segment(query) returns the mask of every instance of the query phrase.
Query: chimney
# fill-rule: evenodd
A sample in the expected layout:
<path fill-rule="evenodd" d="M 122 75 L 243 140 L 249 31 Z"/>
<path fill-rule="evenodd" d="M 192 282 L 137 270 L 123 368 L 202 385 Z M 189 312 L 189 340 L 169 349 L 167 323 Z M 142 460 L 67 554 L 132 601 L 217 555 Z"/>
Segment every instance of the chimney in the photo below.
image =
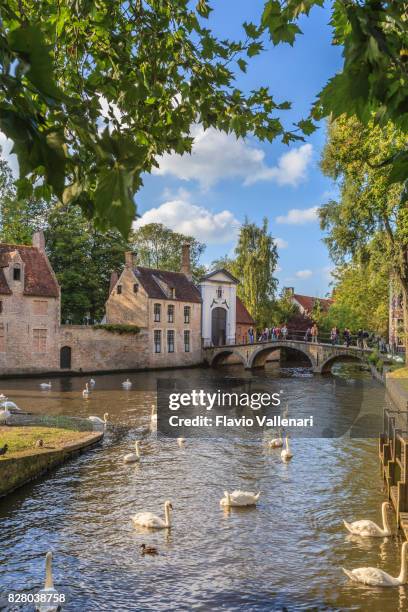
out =
<path fill-rule="evenodd" d="M 191 281 L 192 279 L 191 265 L 190 256 L 190 243 L 186 243 L 182 245 L 181 273 L 184 273 L 187 278 Z"/>
<path fill-rule="evenodd" d="M 131 251 L 127 251 L 126 253 L 125 251 L 125 263 L 126 267 L 133 269 L 135 267 L 136 253 Z"/>
<path fill-rule="evenodd" d="M 290 297 L 294 295 L 294 287 L 284 287 L 283 290 L 283 295 L 286 297 Z"/>
<path fill-rule="evenodd" d="M 33 246 L 41 251 L 45 251 L 45 240 L 44 233 L 42 230 L 38 230 L 40 231 L 35 232 L 32 237 L 32 244 Z"/>

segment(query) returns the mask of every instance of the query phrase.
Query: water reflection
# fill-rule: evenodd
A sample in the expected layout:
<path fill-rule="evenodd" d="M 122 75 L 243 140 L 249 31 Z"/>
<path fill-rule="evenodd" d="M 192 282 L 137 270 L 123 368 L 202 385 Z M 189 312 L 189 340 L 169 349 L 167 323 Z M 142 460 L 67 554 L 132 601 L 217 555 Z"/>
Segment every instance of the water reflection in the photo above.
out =
<path fill-rule="evenodd" d="M 97 376 L 95 388 L 87 401 L 81 397 L 86 377 L 54 379 L 51 391 L 41 392 L 37 380 L 3 381 L 1 390 L 21 407 L 36 412 L 88 416 L 109 413 L 110 425 L 103 446 L 88 452 L 0 502 L 0 582 L 2 591 L 36 592 L 43 584 L 44 551 L 54 550 L 54 579 L 57 590 L 66 592 L 69 601 L 64 609 L 77 611 L 202 610 L 306 610 L 310 609 L 390 611 L 407 609 L 406 589 L 372 589 L 346 581 L 340 567 L 378 566 L 394 575 L 399 572 L 400 542 L 396 537 L 372 542 L 350 542 L 342 524 L 343 518 L 365 518 L 380 521 L 383 496 L 375 439 L 341 439 L 292 439 L 294 457 L 288 465 L 280 461 L 280 449 L 266 449 L 263 434 L 236 433 L 228 439 L 188 440 L 181 449 L 175 440 L 158 439 L 148 431 L 151 404 L 155 402 L 157 377 L 187 377 L 191 381 L 214 377 L 214 371 L 189 370 L 169 373 L 137 373 L 129 376 L 133 384 L 131 392 L 121 389 L 123 375 Z M 337 377 L 312 377 L 308 370 L 286 368 L 282 373 L 268 369 L 263 376 L 274 378 L 285 391 L 290 410 L 298 404 L 312 404 L 334 413 L 339 406 L 339 387 L 344 405 L 353 406 L 357 394 L 366 412 L 384 405 L 384 390 L 364 372 L 340 369 Z M 171 530 L 139 534 L 129 517 L 142 509 L 161 514 L 164 500 L 172 500 L 174 525 Z M 262 490 L 257 508 L 226 510 L 218 504 L 225 489 Z M 142 458 L 138 465 L 123 465 L 122 456 L 133 449 L 135 439 L 141 439 Z M 159 548 L 159 556 L 141 556 L 139 547 L 143 543 Z M 226 376 L 251 378 L 251 373 L 231 368 L 224 370 Z"/>

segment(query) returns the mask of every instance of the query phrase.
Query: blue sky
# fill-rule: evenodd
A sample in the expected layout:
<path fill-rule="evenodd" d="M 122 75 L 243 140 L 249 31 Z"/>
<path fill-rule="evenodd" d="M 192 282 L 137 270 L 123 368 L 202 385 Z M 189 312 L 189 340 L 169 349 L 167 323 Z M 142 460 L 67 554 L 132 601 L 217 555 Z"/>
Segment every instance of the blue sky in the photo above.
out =
<path fill-rule="evenodd" d="M 138 212 L 142 217 L 140 223 L 160 221 L 180 231 L 189 231 L 208 245 L 202 261 L 207 264 L 218 257 L 232 252 L 236 241 L 237 228 L 247 215 L 253 221 L 260 222 L 264 216 L 268 217 L 272 235 L 279 239 L 279 270 L 276 275 L 282 285 L 295 286 L 297 292 L 322 296 L 329 290 L 330 275 L 328 271 L 331 265 L 315 213 L 315 208 L 325 202 L 333 191 L 333 184 L 321 174 L 318 164 L 325 138 L 324 123 L 317 132 L 307 139 L 306 144 L 284 145 L 277 141 L 271 144 L 249 139 L 245 142 L 237 143 L 234 137 L 219 134 L 214 131 L 204 134 L 196 127 L 197 145 L 192 156 L 163 158 L 160 173 L 144 177 L 145 186 L 137 196 Z M 341 49 L 331 46 L 330 15 L 329 9 L 316 9 L 300 23 L 304 34 L 298 38 L 293 48 L 288 45 L 271 48 L 251 60 L 247 74 L 239 75 L 238 84 L 244 91 L 267 84 L 276 100 L 291 100 L 293 107 L 282 115 L 286 126 L 306 116 L 315 97 L 325 83 L 341 66 Z M 214 0 L 210 23 L 219 36 L 235 38 L 241 37 L 241 23 L 246 20 L 256 22 L 264 5 L 262 0 Z"/>

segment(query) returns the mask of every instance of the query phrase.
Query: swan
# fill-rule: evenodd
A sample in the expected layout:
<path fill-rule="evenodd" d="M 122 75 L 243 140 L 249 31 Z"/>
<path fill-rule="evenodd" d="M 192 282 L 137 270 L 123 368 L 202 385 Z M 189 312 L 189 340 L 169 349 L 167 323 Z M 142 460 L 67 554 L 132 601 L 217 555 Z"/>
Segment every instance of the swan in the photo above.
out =
<path fill-rule="evenodd" d="M 158 550 L 156 547 L 150 546 L 146 546 L 144 543 L 140 545 L 141 554 L 143 555 L 147 554 L 156 555 L 158 554 Z"/>
<path fill-rule="evenodd" d="M 6 425 L 8 420 L 11 416 L 11 415 L 10 411 L 6 408 L 0 410 L 0 424 L 2 424 Z"/>
<path fill-rule="evenodd" d="M 57 612 L 58 609 L 59 611 L 60 605 L 58 601 L 59 595 L 58 591 L 54 588 L 52 572 L 52 552 L 48 551 L 46 555 L 46 572 L 44 588 L 39 591 L 38 595 L 41 597 L 42 594 L 47 596 L 47 601 L 36 606 L 35 610 L 38 612 Z"/>
<path fill-rule="evenodd" d="M 102 420 L 100 417 L 94 416 L 89 416 L 88 419 L 94 423 L 106 425 L 108 421 L 107 420 L 109 415 L 108 413 L 104 413 L 103 418 Z"/>
<path fill-rule="evenodd" d="M 258 501 L 260 496 L 260 491 L 256 495 L 252 492 L 243 491 L 239 490 L 234 490 L 231 494 L 224 490 L 224 497 L 220 501 L 220 506 L 247 506 L 256 505 L 257 501 Z"/>
<path fill-rule="evenodd" d="M 129 378 L 122 382 L 122 387 L 126 389 L 131 389 L 132 385 L 132 383 Z"/>
<path fill-rule="evenodd" d="M 269 446 L 272 448 L 279 448 L 283 446 L 283 441 L 282 436 L 280 431 L 278 435 L 278 436 L 274 438 L 272 438 L 269 442 Z"/>
<path fill-rule="evenodd" d="M 360 582 L 367 585 L 374 586 L 380 586 L 384 587 L 399 586 L 406 584 L 408 577 L 407 557 L 408 547 L 408 542 L 404 542 L 401 551 L 401 568 L 399 576 L 395 578 L 382 570 L 378 568 L 369 567 L 357 568 L 353 570 L 347 570 L 342 567 L 343 571 L 353 582 Z"/>
<path fill-rule="evenodd" d="M 177 443 L 181 448 L 185 444 L 186 440 L 184 437 L 180 437 L 178 438 L 177 439 Z"/>
<path fill-rule="evenodd" d="M 164 520 L 154 514 L 150 512 L 140 512 L 135 515 L 130 518 L 136 526 L 154 529 L 166 529 L 171 528 L 170 512 L 173 508 L 170 501 L 165 501 L 164 506 L 164 510 L 165 518 Z"/>
<path fill-rule="evenodd" d="M 87 398 L 89 396 L 90 392 L 89 388 L 88 383 L 86 383 L 85 388 L 82 392 L 82 396 L 85 398 Z"/>
<path fill-rule="evenodd" d="M 92 377 L 89 382 L 89 383 L 93 388 L 96 384 L 96 382 Z"/>
<path fill-rule="evenodd" d="M 390 502 L 383 502 L 382 507 L 382 514 L 383 528 L 379 527 L 377 524 L 370 520 L 360 520 L 350 523 L 343 521 L 346 528 L 350 533 L 363 537 L 380 537 L 391 536 L 392 534 L 390 526 L 388 522 L 387 514 L 387 510 L 390 506 Z"/>
<path fill-rule="evenodd" d="M 137 440 L 135 443 L 135 453 L 130 453 L 125 455 L 123 459 L 125 463 L 134 463 L 140 461 L 139 441 Z"/>
<path fill-rule="evenodd" d="M 155 411 L 155 406 L 153 403 L 151 407 L 152 409 L 150 422 L 151 420 L 151 425 L 152 429 L 158 428 L 157 427 L 157 414 Z"/>
<path fill-rule="evenodd" d="M 46 389 L 51 389 L 52 387 L 51 381 L 47 382 L 49 383 L 40 383 L 40 385 L 39 385 L 41 389 L 48 390 Z"/>
<path fill-rule="evenodd" d="M 281 457 L 282 461 L 286 462 L 292 459 L 293 457 L 293 455 L 289 447 L 289 440 L 288 436 L 285 437 L 286 447 L 281 452 Z"/>

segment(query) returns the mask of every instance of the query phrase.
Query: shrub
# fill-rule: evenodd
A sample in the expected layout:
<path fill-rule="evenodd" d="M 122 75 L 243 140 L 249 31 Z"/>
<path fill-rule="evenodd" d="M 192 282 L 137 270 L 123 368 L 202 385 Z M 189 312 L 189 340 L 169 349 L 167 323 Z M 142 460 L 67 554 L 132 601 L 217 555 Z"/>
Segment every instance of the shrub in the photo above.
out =
<path fill-rule="evenodd" d="M 93 326 L 93 329 L 101 329 L 107 331 L 111 333 L 122 334 L 137 334 L 140 332 L 140 328 L 136 325 L 122 324 L 99 324 Z"/>

